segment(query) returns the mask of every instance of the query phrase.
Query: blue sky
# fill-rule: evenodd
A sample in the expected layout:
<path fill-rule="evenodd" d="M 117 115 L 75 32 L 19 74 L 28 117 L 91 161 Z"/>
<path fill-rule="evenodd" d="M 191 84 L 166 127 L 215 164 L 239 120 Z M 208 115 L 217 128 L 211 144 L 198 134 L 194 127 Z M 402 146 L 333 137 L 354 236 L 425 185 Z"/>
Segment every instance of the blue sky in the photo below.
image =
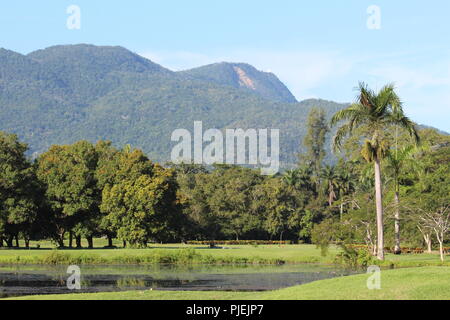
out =
<path fill-rule="evenodd" d="M 423 1 L 415 0 L 376 1 L 352 0 L 283 1 L 245 0 L 135 1 L 75 0 L 46 0 L 34 1 L 17 0 L 0 2 L 0 47 L 24 53 L 58 44 L 89 43 L 99 45 L 121 45 L 173 70 L 180 70 L 220 61 L 247 62 L 261 70 L 274 72 L 300 100 L 313 97 L 343 102 L 353 101 L 354 87 L 363 80 L 376 89 L 389 82 L 394 82 L 404 102 L 406 111 L 415 121 L 433 126 L 450 132 L 449 112 L 450 108 L 450 2 L 446 0 Z M 81 30 L 69 30 L 66 25 L 68 15 L 66 11 L 69 5 L 77 5 L 81 10 Z M 366 11 L 372 4 L 380 7 L 380 29 L 372 30 L 367 27 L 367 20 L 373 16 Z"/>

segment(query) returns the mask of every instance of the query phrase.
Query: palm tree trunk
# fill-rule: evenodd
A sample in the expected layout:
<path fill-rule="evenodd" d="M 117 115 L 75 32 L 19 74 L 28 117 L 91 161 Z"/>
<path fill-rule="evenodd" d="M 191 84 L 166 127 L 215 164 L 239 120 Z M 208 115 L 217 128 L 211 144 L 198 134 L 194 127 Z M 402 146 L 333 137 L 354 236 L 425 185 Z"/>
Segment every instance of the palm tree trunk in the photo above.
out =
<path fill-rule="evenodd" d="M 330 209 L 332 207 L 334 199 L 335 199 L 335 195 L 333 186 L 331 182 L 329 182 L 329 198 L 328 200 Z"/>
<path fill-rule="evenodd" d="M 396 190 L 394 200 L 396 209 L 395 214 L 394 221 L 395 219 L 394 225 L 395 223 L 394 229 L 395 227 L 395 244 L 394 253 L 398 255 L 399 254 L 401 254 L 400 235 L 400 211 L 399 204 L 400 206 L 399 196 L 399 192 L 400 191 Z"/>
<path fill-rule="evenodd" d="M 375 190 L 376 202 L 377 224 L 377 259 L 384 261 L 384 237 L 383 214 L 382 194 L 381 175 L 381 168 L 380 161 L 377 156 L 374 160 L 375 172 Z"/>

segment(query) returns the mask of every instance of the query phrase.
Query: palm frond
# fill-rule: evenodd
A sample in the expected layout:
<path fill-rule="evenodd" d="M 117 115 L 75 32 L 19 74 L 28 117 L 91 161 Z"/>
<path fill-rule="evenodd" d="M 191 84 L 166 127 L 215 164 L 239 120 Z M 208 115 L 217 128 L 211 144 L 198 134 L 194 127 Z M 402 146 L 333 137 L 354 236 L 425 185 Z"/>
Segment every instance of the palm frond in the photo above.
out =
<path fill-rule="evenodd" d="M 367 84 L 363 82 L 360 82 L 358 88 L 357 87 L 358 94 L 356 98 L 357 103 L 361 104 L 362 105 L 366 108 L 368 109 L 372 109 L 374 107 L 375 103 L 374 104 L 375 93 L 370 89 L 369 88 Z"/>
<path fill-rule="evenodd" d="M 402 129 L 406 130 L 416 145 L 416 146 L 420 144 L 420 137 L 416 124 L 406 116 L 403 114 L 397 114 L 391 113 L 393 114 L 388 115 L 383 119 L 383 123 L 387 125 L 392 125 L 397 126 Z"/>
<path fill-rule="evenodd" d="M 407 130 L 410 135 L 413 139 L 416 144 L 416 145 L 420 143 L 420 136 L 419 134 L 415 123 L 407 117 L 405 116 L 404 116 L 399 119 L 399 124 L 402 128 Z"/>
<path fill-rule="evenodd" d="M 360 104 L 356 103 L 355 103 L 346 108 L 339 111 L 333 116 L 330 122 L 330 125 L 333 126 L 344 120 L 350 120 L 358 118 L 361 115 L 367 113 L 364 106 Z"/>
<path fill-rule="evenodd" d="M 376 97 L 376 108 L 375 112 L 378 117 L 382 117 L 389 113 L 398 114 L 403 114 L 402 102 L 399 97 L 395 92 L 395 88 L 394 84 L 388 84 L 383 87 L 378 93 Z"/>
<path fill-rule="evenodd" d="M 349 123 L 342 125 L 337 131 L 333 139 L 333 150 L 336 152 L 341 150 L 342 144 L 343 141 L 347 135 L 351 134 L 352 130 L 352 129 Z"/>
<path fill-rule="evenodd" d="M 397 179 L 405 167 L 412 168 L 415 170 L 417 169 L 417 163 L 418 162 L 414 161 L 413 155 L 417 150 L 415 146 L 411 145 L 406 146 L 401 148 L 397 150 L 389 150 L 386 158 L 387 166 L 387 170 L 391 172 L 393 176 Z"/>

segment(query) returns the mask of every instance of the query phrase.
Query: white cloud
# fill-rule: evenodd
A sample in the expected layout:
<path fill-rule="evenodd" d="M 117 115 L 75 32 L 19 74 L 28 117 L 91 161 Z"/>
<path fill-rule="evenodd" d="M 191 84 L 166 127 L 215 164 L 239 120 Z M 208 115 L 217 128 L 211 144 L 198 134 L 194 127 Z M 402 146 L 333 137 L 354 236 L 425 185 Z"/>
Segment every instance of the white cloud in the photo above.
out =
<path fill-rule="evenodd" d="M 450 86 L 450 73 L 442 74 L 442 70 L 433 70 L 429 68 L 425 70 L 418 68 L 415 69 L 398 65 L 389 65 L 370 70 L 369 74 L 386 80 L 389 82 L 395 82 L 398 87 L 408 87 L 416 89 L 419 89 L 427 87 L 442 86 Z"/>

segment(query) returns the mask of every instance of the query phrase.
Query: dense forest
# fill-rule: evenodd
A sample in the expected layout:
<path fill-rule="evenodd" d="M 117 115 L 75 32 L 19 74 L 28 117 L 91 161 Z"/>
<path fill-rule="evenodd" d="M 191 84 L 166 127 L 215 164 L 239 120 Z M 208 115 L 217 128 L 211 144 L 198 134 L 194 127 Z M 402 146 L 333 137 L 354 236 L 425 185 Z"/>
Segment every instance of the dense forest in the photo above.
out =
<path fill-rule="evenodd" d="M 281 165 L 286 168 L 295 166 L 299 143 L 305 135 L 304 123 L 312 106 L 322 107 L 330 118 L 332 114 L 347 105 L 323 100 L 309 100 L 298 102 L 280 80 L 273 74 L 259 71 L 247 64 L 221 63 L 181 72 L 173 72 L 122 47 L 103 47 L 88 45 L 54 46 L 25 55 L 0 48 L 0 128 L 4 131 L 17 134 L 29 147 L 28 155 L 37 155 L 47 151 L 54 144 L 71 144 L 83 139 L 94 143 L 99 140 L 110 140 L 118 149 L 127 144 L 142 149 L 153 161 L 164 162 L 170 160 L 171 138 L 172 131 L 178 128 L 192 130 L 194 121 L 203 121 L 205 128 L 280 129 Z"/>
<path fill-rule="evenodd" d="M 443 247 L 448 239 L 450 192 L 450 137 L 431 129 L 418 129 L 403 113 L 401 107 L 396 108 L 396 97 L 392 87 L 387 86 L 377 94 L 361 84 L 359 101 L 346 109 L 337 112 L 330 123 L 324 109 L 312 108 L 307 120 L 305 137 L 299 144 L 298 163 L 294 169 L 272 176 L 265 176 L 250 168 L 217 164 L 212 167 L 188 164 L 159 164 L 153 161 L 141 150 L 127 145 L 119 150 L 108 141 L 100 141 L 95 144 L 82 140 L 70 145 L 54 145 L 33 160 L 27 158 L 27 146 L 13 134 L 0 132 L 0 246 L 19 246 L 18 239 L 24 239 L 27 247 L 32 239 L 52 239 L 60 247 L 81 247 L 81 238 L 86 238 L 91 248 L 95 237 L 107 237 L 111 247 L 113 237 L 132 247 L 144 247 L 151 242 L 176 242 L 194 240 L 286 240 L 323 245 L 339 243 L 366 244 L 375 255 L 380 253 L 380 237 L 383 250 L 387 247 L 400 254 L 403 246 L 430 249 L 436 245 Z M 335 165 L 325 164 L 327 147 L 333 127 L 340 127 L 333 136 L 335 155 L 338 159 Z"/>

